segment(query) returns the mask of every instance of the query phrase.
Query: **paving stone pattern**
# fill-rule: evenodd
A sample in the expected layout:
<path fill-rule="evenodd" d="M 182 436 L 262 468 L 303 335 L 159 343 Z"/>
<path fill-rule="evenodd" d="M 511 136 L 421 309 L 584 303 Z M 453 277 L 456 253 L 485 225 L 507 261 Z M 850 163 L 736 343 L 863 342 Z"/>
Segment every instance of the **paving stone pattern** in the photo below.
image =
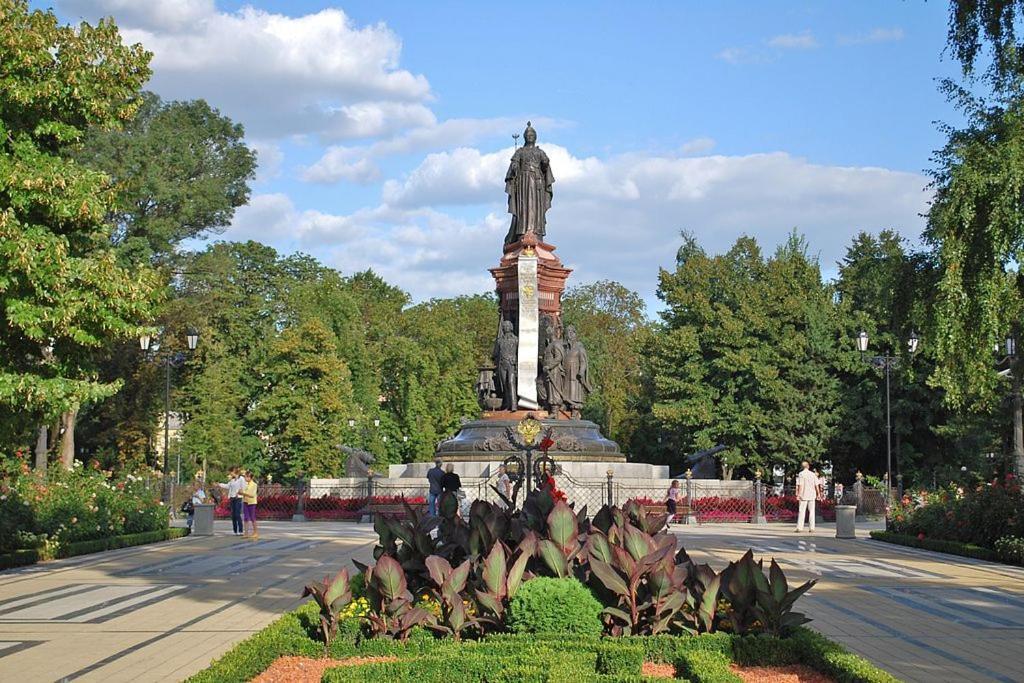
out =
<path fill-rule="evenodd" d="M 261 540 L 251 541 L 231 536 L 229 526 L 217 521 L 217 536 L 191 538 L 0 572 L 0 680 L 23 683 L 63 681 L 179 681 L 207 666 L 209 662 L 299 603 L 303 584 L 350 563 L 352 557 L 368 558 L 376 537 L 370 525 L 349 523 L 261 523 Z"/>
<path fill-rule="evenodd" d="M 1017 683 L 1024 681 L 1024 569 L 881 543 L 861 535 L 855 540 L 834 539 L 834 525 L 819 525 L 815 534 L 794 534 L 791 525 L 756 526 L 737 524 L 673 527 L 695 560 L 709 562 L 718 569 L 753 546 L 756 556 L 776 557 L 792 584 L 815 578 L 819 583 L 798 603 L 800 609 L 814 619 L 811 626 L 903 679 L 911 682 L 994 681 Z"/>
<path fill-rule="evenodd" d="M 303 584 L 357 558 L 368 562 L 375 536 L 370 525 L 350 523 L 261 523 L 262 539 L 254 542 L 234 538 L 219 521 L 217 537 L 194 538 L 0 572 L 0 681 L 181 681 L 298 603 Z M 673 527 L 695 560 L 709 562 L 718 569 L 753 546 L 756 556 L 776 557 L 793 583 L 816 577 L 820 583 L 798 603 L 814 620 L 813 627 L 907 681 L 934 683 L 949 681 L 1024 682 L 1024 569 L 878 543 L 868 539 L 836 540 L 832 525 L 819 525 L 816 534 L 793 535 L 791 526 L 732 524 Z"/>

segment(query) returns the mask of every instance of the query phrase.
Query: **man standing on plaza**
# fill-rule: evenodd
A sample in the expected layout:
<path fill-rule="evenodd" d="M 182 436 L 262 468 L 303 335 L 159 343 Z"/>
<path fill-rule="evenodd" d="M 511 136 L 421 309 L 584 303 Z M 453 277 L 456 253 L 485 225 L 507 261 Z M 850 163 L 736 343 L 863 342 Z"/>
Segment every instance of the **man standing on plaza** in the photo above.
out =
<path fill-rule="evenodd" d="M 442 491 L 442 487 L 441 483 L 444 473 L 441 460 L 437 459 L 434 463 L 434 467 L 428 470 L 427 477 L 429 486 L 428 495 L 428 514 L 432 516 L 437 515 L 437 503 Z"/>
<path fill-rule="evenodd" d="M 809 461 L 802 461 L 802 470 L 797 477 L 796 488 L 796 493 L 798 500 L 798 515 L 796 532 L 800 533 L 803 529 L 805 514 L 809 514 L 809 532 L 813 533 L 815 529 L 815 503 L 817 496 L 817 477 L 810 469 Z"/>
<path fill-rule="evenodd" d="M 242 491 L 246 483 L 240 472 L 240 468 L 236 467 L 232 467 L 229 472 L 229 478 L 226 484 L 222 483 L 218 484 L 219 487 L 226 490 L 229 503 L 234 535 L 241 535 L 244 531 L 242 515 L 243 504 L 242 497 Z"/>

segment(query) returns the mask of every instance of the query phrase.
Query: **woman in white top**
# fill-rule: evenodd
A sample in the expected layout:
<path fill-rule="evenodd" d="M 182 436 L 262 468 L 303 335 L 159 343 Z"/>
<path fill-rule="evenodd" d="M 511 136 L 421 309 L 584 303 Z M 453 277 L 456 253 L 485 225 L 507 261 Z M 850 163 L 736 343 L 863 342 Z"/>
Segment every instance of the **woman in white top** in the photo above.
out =
<path fill-rule="evenodd" d="M 677 512 L 678 506 L 678 502 L 681 496 L 680 480 L 673 480 L 667 492 L 666 508 L 669 515 L 667 521 L 667 525 L 671 525 Z"/>

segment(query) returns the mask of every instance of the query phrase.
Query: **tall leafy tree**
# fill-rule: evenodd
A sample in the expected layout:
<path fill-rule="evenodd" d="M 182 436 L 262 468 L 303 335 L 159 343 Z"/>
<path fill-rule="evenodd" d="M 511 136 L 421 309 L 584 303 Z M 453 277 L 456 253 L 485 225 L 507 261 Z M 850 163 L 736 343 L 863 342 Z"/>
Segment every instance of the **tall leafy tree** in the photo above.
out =
<path fill-rule="evenodd" d="M 722 444 L 728 448 L 722 455 L 724 474 L 728 479 L 738 466 L 794 465 L 804 458 L 818 459 L 827 456 L 827 446 L 836 429 L 839 385 L 828 371 L 836 350 L 837 332 L 830 290 L 822 284 L 817 263 L 808 258 L 804 242 L 794 235 L 772 259 L 764 259 L 755 239 L 741 237 L 726 254 L 709 257 L 691 236 L 685 235 L 674 272 L 661 272 L 659 296 L 665 304 L 662 330 L 651 343 L 652 413 L 668 433 L 661 458 L 677 465 L 680 454 Z"/>
<path fill-rule="evenodd" d="M 979 97 L 951 80 L 942 84 L 949 98 L 962 110 L 967 122 L 962 128 L 943 127 L 949 141 L 935 156 L 934 183 L 935 199 L 928 217 L 926 236 L 936 250 L 941 270 L 935 313 L 937 361 L 933 382 L 944 389 L 949 405 L 987 411 L 1001 392 L 990 349 L 1010 331 L 1019 333 L 1024 285 L 1018 268 L 1024 251 L 1024 113 L 1024 71 L 1018 37 L 1024 4 L 1017 0 L 955 0 L 951 3 L 949 47 L 962 64 L 966 79 L 974 80 L 979 57 L 986 54 L 991 61 L 983 79 L 990 92 Z M 1023 364 L 1015 363 L 1012 368 L 1012 391 L 1015 398 L 1013 447 L 1018 470 L 1024 470 L 1024 402 L 1021 398 Z"/>
<path fill-rule="evenodd" d="M 601 281 L 573 287 L 563 296 L 563 322 L 575 326 L 588 351 L 595 391 L 589 396 L 583 411 L 584 416 L 597 422 L 607 436 L 623 444 L 630 443 L 636 423 L 634 402 L 639 386 L 639 341 L 646 332 L 648 324 L 644 302 L 640 296 L 619 283 L 611 281 Z"/>
<path fill-rule="evenodd" d="M 223 116 L 204 101 L 164 102 L 154 93 L 143 93 L 139 111 L 123 128 L 116 130 L 91 128 L 75 156 L 82 164 L 101 170 L 115 181 L 116 197 L 111 216 L 115 227 L 111 237 L 125 259 L 135 262 L 169 258 L 181 242 L 221 231 L 229 224 L 235 209 L 249 201 L 248 181 L 253 178 L 256 165 L 255 154 L 245 144 L 243 127 Z"/>
<path fill-rule="evenodd" d="M 311 319 L 287 329 L 270 345 L 270 353 L 263 373 L 268 383 L 252 412 L 251 419 L 259 424 L 261 434 L 267 441 L 276 473 L 289 478 L 300 476 L 340 476 L 344 470 L 344 459 L 340 448 L 343 425 L 350 411 L 352 398 L 349 370 L 336 353 L 336 338 L 321 320 Z"/>
<path fill-rule="evenodd" d="M 156 277 L 148 268 L 129 270 L 119 265 L 111 245 L 112 226 L 107 220 L 116 200 L 109 177 L 70 158 L 89 128 L 114 129 L 131 120 L 140 103 L 139 89 L 149 75 L 149 55 L 139 45 L 125 46 L 114 23 L 104 20 L 97 25 L 61 26 L 51 12 L 31 11 L 23 0 L 0 0 L 0 408 L 6 416 L 13 412 L 33 414 L 37 424 L 59 413 L 65 426 L 60 457 L 69 467 L 74 456 L 74 423 L 80 407 L 116 393 L 121 382 L 98 380 L 95 354 L 113 340 L 134 337 L 153 310 Z"/>

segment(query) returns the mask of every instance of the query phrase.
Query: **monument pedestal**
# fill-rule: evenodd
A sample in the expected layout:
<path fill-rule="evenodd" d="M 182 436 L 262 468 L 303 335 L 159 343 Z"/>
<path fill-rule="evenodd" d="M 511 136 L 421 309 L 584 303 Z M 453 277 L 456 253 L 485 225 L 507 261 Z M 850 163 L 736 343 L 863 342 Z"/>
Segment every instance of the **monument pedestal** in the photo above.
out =
<path fill-rule="evenodd" d="M 507 438 L 507 430 L 515 428 L 521 418 L 517 418 L 517 412 L 528 414 L 531 410 L 501 413 L 491 413 L 489 419 L 475 420 L 464 424 L 457 435 L 439 444 L 435 456 L 447 462 L 500 462 L 518 451 Z M 540 419 L 544 429 L 551 428 L 554 443 L 547 453 L 558 463 L 569 462 L 625 463 L 625 457 L 615 442 L 604 437 L 595 423 L 586 420 Z"/>

